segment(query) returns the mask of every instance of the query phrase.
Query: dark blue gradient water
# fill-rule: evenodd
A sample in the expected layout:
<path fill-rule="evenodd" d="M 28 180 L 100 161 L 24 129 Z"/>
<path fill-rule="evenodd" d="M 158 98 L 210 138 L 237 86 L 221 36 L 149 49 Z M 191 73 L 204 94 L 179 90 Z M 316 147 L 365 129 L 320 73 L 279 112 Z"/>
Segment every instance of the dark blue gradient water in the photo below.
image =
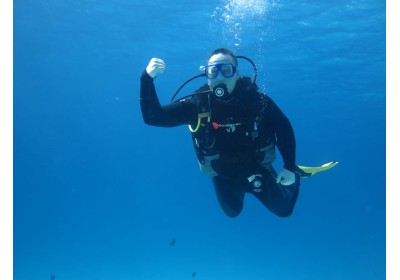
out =
<path fill-rule="evenodd" d="M 99 280 L 157 279 L 252 280 L 281 279 L 326 280 L 385 279 L 385 115 L 386 3 L 380 0 L 296 1 L 239 0 L 163 1 L 114 0 L 26 1 L 16 0 L 14 8 L 14 279 Z M 252 58 L 259 68 L 258 83 L 275 101 L 291 120 L 296 134 L 298 164 L 312 166 L 335 160 L 340 162 L 336 168 L 303 181 L 295 211 L 290 218 L 275 217 L 250 195 L 246 197 L 244 210 L 238 218 L 230 219 L 220 210 L 211 182 L 199 170 L 187 127 L 166 129 L 146 126 L 142 120 L 139 104 L 139 78 L 151 57 L 160 57 L 167 62 L 167 70 L 155 80 L 161 103 L 167 103 L 177 88 L 187 79 L 199 73 L 199 66 L 204 64 L 209 53 L 217 47 L 227 47 L 239 54 Z M 199 79 L 183 90 L 188 93 L 205 81 Z M 252 76 L 251 68 L 244 61 L 241 72 Z M 275 164 L 276 170 L 281 168 L 280 157 Z"/>

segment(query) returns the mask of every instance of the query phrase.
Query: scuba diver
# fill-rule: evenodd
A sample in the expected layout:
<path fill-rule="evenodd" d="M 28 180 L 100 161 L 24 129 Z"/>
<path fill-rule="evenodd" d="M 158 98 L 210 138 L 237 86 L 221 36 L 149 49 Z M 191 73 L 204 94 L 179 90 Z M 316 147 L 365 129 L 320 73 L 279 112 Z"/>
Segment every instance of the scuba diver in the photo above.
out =
<path fill-rule="evenodd" d="M 172 127 L 188 124 L 192 135 L 193 144 L 201 170 L 211 178 L 221 208 L 228 217 L 236 217 L 242 212 L 245 193 L 250 193 L 275 215 L 286 218 L 292 214 L 299 193 L 300 179 L 308 177 L 318 172 L 332 168 L 338 162 L 331 162 L 318 167 L 296 166 L 296 146 L 295 135 L 290 121 L 270 97 L 259 91 L 256 82 L 257 70 L 255 64 L 247 57 L 237 56 L 228 49 L 220 48 L 213 51 L 209 56 L 203 74 L 194 77 L 181 86 L 172 99 L 170 104 L 161 106 L 155 89 L 154 78 L 165 71 L 166 64 L 162 59 L 152 58 L 141 77 L 140 94 L 140 104 L 144 122 L 149 125 L 163 127 Z M 173 102 L 174 97 L 186 83 L 200 76 L 205 76 L 208 82 L 192 94 Z M 240 76 L 237 62 L 240 58 L 248 60 L 254 67 L 254 78 Z M 272 165 L 276 157 L 275 145 L 283 158 L 283 167 L 278 174 Z"/>

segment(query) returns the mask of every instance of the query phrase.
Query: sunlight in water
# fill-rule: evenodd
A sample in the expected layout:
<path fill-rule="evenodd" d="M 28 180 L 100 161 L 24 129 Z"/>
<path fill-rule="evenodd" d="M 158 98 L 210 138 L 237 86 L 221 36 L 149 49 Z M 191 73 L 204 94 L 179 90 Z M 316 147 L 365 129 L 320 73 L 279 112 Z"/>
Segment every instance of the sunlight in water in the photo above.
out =
<path fill-rule="evenodd" d="M 220 37 L 227 42 L 229 47 L 237 51 L 244 44 L 254 45 L 255 43 L 262 44 L 265 38 L 270 32 L 270 27 L 273 22 L 274 16 L 269 12 L 273 8 L 278 7 L 279 0 L 274 1 L 264 0 L 222 0 L 220 6 L 217 6 L 211 16 L 211 30 L 214 37 L 216 38 Z M 253 35 L 248 42 L 243 42 L 244 38 L 243 39 L 244 34 Z M 253 37 L 255 34 L 256 38 Z"/>
<path fill-rule="evenodd" d="M 263 71 L 263 64 L 266 39 L 274 40 L 274 35 L 272 29 L 280 6 L 279 4 L 280 0 L 221 0 L 220 5 L 216 7 L 211 16 L 210 25 L 210 29 L 213 42 L 217 42 L 237 53 L 243 49 L 252 50 L 252 56 L 258 66 L 259 73 Z M 260 84 L 261 88 L 264 89 L 266 85 Z"/>

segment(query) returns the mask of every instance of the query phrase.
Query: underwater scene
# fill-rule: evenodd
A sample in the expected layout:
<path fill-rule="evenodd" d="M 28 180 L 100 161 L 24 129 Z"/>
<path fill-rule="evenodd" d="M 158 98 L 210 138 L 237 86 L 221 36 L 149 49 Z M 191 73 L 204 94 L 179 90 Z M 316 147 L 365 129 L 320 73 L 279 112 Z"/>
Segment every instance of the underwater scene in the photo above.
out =
<path fill-rule="evenodd" d="M 13 272 L 15 280 L 191 280 L 284 280 L 288 279 L 305 280 L 386 280 L 386 2 L 382 0 L 293 1 L 281 0 L 180 0 L 170 1 L 106 0 L 34 1 L 13 0 L 13 128 L 14 132 L 13 223 Z M 161 105 L 168 104 L 176 91 L 190 78 L 203 73 L 210 53 L 217 48 L 226 48 L 251 60 L 240 59 L 238 67 L 241 75 L 253 78 L 257 69 L 257 88 L 272 99 L 290 120 L 296 138 L 296 165 L 314 167 L 337 161 L 336 167 L 301 180 L 298 198 L 293 213 L 287 217 L 280 217 L 271 212 L 253 195 L 245 194 L 243 211 L 235 218 L 228 217 L 221 208 L 211 179 L 200 170 L 188 125 L 165 128 L 147 125 L 143 120 L 140 103 L 140 79 L 152 57 L 163 59 L 166 64 L 165 71 L 153 79 Z M 192 93 L 208 81 L 204 76 L 187 83 L 178 93 L 177 99 Z M 278 173 L 284 165 L 278 148 L 273 166 Z"/>

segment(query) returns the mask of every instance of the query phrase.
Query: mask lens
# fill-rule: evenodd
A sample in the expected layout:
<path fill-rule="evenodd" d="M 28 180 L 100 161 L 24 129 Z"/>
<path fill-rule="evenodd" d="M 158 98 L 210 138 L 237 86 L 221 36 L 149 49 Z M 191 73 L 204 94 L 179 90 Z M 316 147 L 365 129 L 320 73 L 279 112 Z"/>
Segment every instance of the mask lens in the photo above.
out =
<path fill-rule="evenodd" d="M 223 76 L 227 78 L 232 77 L 234 73 L 233 69 L 233 65 L 231 64 L 224 64 L 220 66 L 220 70 Z"/>
<path fill-rule="evenodd" d="M 205 73 L 208 79 L 213 79 L 217 77 L 218 73 L 218 71 L 220 71 L 223 77 L 228 78 L 232 77 L 234 75 L 235 71 L 236 70 L 234 65 L 229 63 L 230 64 L 220 64 L 208 65 L 205 70 Z"/>
<path fill-rule="evenodd" d="M 218 69 L 217 65 L 211 65 L 206 67 L 206 74 L 207 78 L 212 79 L 216 77 L 218 73 Z"/>

